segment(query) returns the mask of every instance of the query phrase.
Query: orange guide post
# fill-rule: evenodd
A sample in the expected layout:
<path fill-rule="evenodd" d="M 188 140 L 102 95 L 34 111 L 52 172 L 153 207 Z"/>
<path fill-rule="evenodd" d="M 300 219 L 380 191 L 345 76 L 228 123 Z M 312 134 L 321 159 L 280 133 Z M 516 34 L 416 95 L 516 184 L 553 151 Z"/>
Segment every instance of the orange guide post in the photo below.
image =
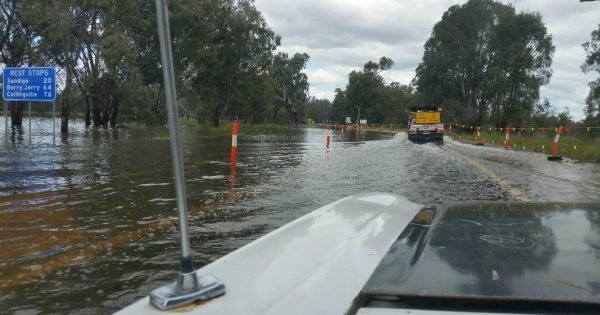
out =
<path fill-rule="evenodd" d="M 237 147 L 238 127 L 238 121 L 236 120 L 235 119 L 232 125 L 232 139 L 231 160 L 231 167 L 232 171 L 235 170 L 236 166 L 237 152 Z"/>
<path fill-rule="evenodd" d="M 510 128 L 508 127 L 506 127 L 506 131 L 505 140 L 504 146 L 505 150 L 508 150 L 509 144 L 509 140 Z"/>
<path fill-rule="evenodd" d="M 563 130 L 564 126 L 561 125 L 558 129 L 554 140 L 553 147 L 552 156 L 548 156 L 548 160 L 562 160 L 562 157 L 557 155 L 558 143 L 560 136 Z"/>

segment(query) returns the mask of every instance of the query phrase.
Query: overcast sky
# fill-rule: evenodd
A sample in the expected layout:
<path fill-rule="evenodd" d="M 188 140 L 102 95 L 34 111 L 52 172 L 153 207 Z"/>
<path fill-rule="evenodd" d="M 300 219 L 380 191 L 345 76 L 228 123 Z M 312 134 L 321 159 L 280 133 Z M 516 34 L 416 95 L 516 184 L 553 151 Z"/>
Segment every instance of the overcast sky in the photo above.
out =
<path fill-rule="evenodd" d="M 429 38 L 434 24 L 440 20 L 444 11 L 453 4 L 461 4 L 467 1 L 449 0 L 256 0 L 256 6 L 263 14 L 269 26 L 283 38 L 280 50 L 290 53 L 307 52 L 311 58 L 306 70 L 311 87 L 310 94 L 315 97 L 333 100 L 335 88 L 345 88 L 348 73 L 355 69 L 359 69 L 369 60 L 377 61 L 382 55 L 394 59 L 395 66 L 384 74 L 387 83 L 395 81 L 408 85 L 415 74 L 414 70 L 422 58 L 424 42 Z M 582 74 L 580 67 L 586 56 L 581 44 L 590 39 L 591 33 L 600 22 L 600 1 L 582 3 L 577 0 L 515 0 L 502 2 L 511 3 L 519 11 L 540 11 L 556 48 L 553 63 L 554 74 L 550 83 L 541 89 L 541 96 L 548 98 L 560 111 L 566 106 L 576 120 L 583 118 L 583 106 L 589 89 L 587 83 L 595 79 L 593 74 Z"/>

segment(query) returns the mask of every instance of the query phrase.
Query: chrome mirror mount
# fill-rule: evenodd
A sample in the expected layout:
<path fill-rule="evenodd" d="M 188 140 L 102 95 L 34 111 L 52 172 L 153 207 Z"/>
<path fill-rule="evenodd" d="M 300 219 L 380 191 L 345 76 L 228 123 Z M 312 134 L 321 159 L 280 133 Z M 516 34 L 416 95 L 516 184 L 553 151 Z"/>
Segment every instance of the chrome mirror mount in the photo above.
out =
<path fill-rule="evenodd" d="M 209 275 L 199 275 L 196 271 L 189 273 L 180 273 L 176 281 L 154 290 L 150 294 L 150 303 L 161 310 L 167 310 L 188 304 L 195 301 L 212 299 L 225 293 L 225 285 L 218 279 Z"/>

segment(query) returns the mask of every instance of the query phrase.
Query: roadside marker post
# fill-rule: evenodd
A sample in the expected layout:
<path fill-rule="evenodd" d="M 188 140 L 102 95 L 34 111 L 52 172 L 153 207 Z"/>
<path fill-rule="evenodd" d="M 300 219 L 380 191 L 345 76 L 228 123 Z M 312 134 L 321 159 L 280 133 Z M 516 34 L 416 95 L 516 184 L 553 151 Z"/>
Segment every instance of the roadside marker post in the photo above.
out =
<path fill-rule="evenodd" d="M 237 147 L 238 127 L 238 121 L 234 120 L 232 124 L 232 135 L 231 156 L 231 167 L 232 171 L 235 170 L 236 166 L 237 154 Z"/>
<path fill-rule="evenodd" d="M 28 112 L 29 128 L 29 132 L 28 130 L 29 137 L 29 141 L 31 144 L 31 102 L 28 102 Z"/>
<path fill-rule="evenodd" d="M 329 148 L 330 144 L 330 135 L 331 125 L 329 122 L 327 125 L 327 133 L 326 144 L 326 148 Z"/>
<path fill-rule="evenodd" d="M 476 127 L 477 137 L 477 144 L 475 145 L 480 146 L 484 146 L 484 143 L 481 141 L 480 128 L 479 126 Z"/>
<path fill-rule="evenodd" d="M 558 143 L 560 136 L 563 130 L 564 126 L 561 125 L 557 130 L 557 133 L 554 140 L 553 147 L 552 155 L 547 157 L 548 160 L 551 161 L 558 161 L 562 160 L 562 157 L 557 155 Z"/>
<path fill-rule="evenodd" d="M 510 128 L 508 127 L 506 127 L 506 131 L 505 140 L 504 146 L 505 150 L 508 150 L 509 146 L 509 140 Z"/>

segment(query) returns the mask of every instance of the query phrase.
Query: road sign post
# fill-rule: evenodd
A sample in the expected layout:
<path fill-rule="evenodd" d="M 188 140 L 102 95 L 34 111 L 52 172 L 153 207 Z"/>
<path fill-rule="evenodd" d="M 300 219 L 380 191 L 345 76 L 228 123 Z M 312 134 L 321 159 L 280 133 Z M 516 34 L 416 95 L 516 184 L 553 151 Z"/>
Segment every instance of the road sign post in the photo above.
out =
<path fill-rule="evenodd" d="M 55 103 L 57 103 L 53 101 L 52 104 L 52 112 L 53 130 L 53 145 L 55 145 L 55 137 L 56 131 L 55 133 L 56 128 L 55 117 Z"/>
<path fill-rule="evenodd" d="M 3 98 L 5 102 L 10 101 L 25 101 L 29 102 L 29 139 L 31 142 L 31 102 L 54 102 L 56 98 L 56 73 L 54 67 L 8 67 L 3 70 Z M 55 127 L 53 127 L 53 136 L 55 139 Z M 53 106 L 53 124 L 54 122 L 54 104 Z M 5 114 L 6 112 L 6 105 L 5 106 Z"/>
<path fill-rule="evenodd" d="M 4 107 L 5 125 L 5 138 L 8 142 L 8 116 L 7 103 L 5 100 L 3 103 Z"/>
<path fill-rule="evenodd" d="M 5 102 L 3 102 L 3 107 L 5 122 L 5 139 L 8 144 L 8 118 L 7 103 Z M 0 89 L 3 89 L 3 87 L 1 83 L 0 85 Z"/>
<path fill-rule="evenodd" d="M 28 134 L 29 136 L 29 142 L 31 142 L 31 102 L 28 102 L 28 112 L 29 128 Z"/>

